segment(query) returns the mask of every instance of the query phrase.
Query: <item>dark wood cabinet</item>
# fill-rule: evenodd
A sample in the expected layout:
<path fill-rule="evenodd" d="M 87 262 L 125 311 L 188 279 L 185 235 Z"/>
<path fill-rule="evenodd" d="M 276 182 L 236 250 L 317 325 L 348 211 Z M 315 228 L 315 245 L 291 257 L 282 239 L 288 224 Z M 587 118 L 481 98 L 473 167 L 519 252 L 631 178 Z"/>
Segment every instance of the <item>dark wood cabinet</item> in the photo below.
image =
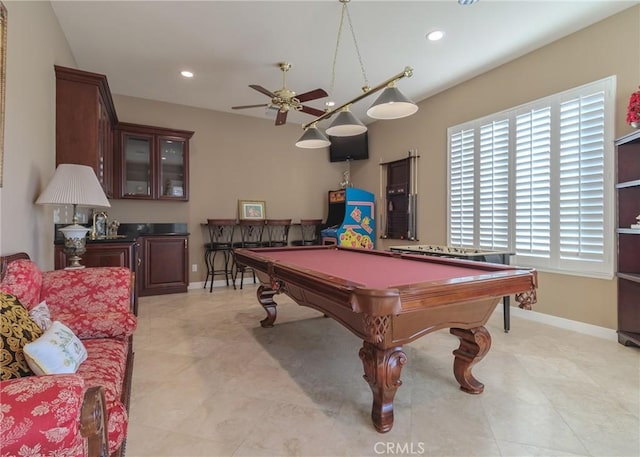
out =
<path fill-rule="evenodd" d="M 138 243 L 140 250 L 140 260 L 138 274 L 139 280 L 139 295 L 144 296 L 175 293 L 186 292 L 188 287 L 188 237 L 180 235 L 168 235 L 166 236 L 146 236 L 140 237 Z"/>
<path fill-rule="evenodd" d="M 618 226 L 617 224 L 618 250 L 617 278 L 618 282 L 618 340 L 621 344 L 640 346 L 640 220 L 635 219 L 640 217 L 640 131 L 637 131 L 616 140 L 617 158 L 617 182 L 616 186 Z"/>
<path fill-rule="evenodd" d="M 113 178 L 113 137 L 114 127 L 118 121 L 106 77 L 102 75 L 59 66 L 55 66 L 56 82 L 56 164 L 69 163 L 86 165 L 93 168 L 107 196 L 112 198 L 114 185 Z"/>
<path fill-rule="evenodd" d="M 409 190 L 410 168 L 410 160 L 409 158 L 387 163 L 387 180 L 386 193 L 387 215 L 386 237 L 396 239 L 406 239 L 409 235 Z"/>
<path fill-rule="evenodd" d="M 135 271 L 135 243 L 130 241 L 119 243 L 88 243 L 86 247 L 86 252 L 82 257 L 81 263 L 87 267 L 123 266 Z M 54 269 L 64 269 L 68 264 L 67 257 L 64 251 L 64 245 L 55 245 L 55 256 Z"/>
<path fill-rule="evenodd" d="M 116 149 L 118 185 L 116 192 L 118 198 L 129 199 L 142 199 L 187 201 L 189 197 L 189 141 L 194 132 L 134 124 L 120 123 L 117 128 L 116 136 L 119 142 Z"/>

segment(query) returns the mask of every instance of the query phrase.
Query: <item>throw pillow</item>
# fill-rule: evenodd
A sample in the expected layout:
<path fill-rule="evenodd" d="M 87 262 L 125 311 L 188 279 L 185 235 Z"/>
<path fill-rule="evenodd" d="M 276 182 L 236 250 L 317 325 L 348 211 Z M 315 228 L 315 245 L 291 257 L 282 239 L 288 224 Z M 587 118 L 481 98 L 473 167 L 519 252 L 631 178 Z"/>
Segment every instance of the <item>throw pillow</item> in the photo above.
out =
<path fill-rule="evenodd" d="M 29 310 L 29 314 L 31 317 L 38 325 L 43 331 L 48 329 L 52 324 L 52 322 L 49 308 L 48 307 L 46 301 L 43 301 L 33 308 Z"/>
<path fill-rule="evenodd" d="M 47 329 L 41 337 L 30 343 L 24 345 L 24 354 L 28 364 L 32 371 L 37 375 L 54 374 L 75 373 L 82 362 L 86 361 L 87 355 L 86 348 L 71 330 L 59 321 L 54 321 L 49 329 Z"/>
<path fill-rule="evenodd" d="M 0 305 L 1 309 L 0 324 L 0 332 L 1 336 L 0 345 L 0 379 L 4 380 L 33 375 L 24 357 L 23 348 L 26 344 L 36 339 L 42 335 L 42 331 L 38 325 L 31 319 L 27 310 L 19 301 L 16 297 L 10 294 L 2 292 L 0 295 Z"/>

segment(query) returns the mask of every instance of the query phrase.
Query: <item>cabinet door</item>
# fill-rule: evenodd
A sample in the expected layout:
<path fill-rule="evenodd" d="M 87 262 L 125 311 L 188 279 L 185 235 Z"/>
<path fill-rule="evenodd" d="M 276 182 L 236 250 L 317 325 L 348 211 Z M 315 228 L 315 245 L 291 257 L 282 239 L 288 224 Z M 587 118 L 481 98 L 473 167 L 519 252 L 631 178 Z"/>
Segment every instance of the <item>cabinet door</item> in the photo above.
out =
<path fill-rule="evenodd" d="M 56 165 L 63 163 L 83 164 L 92 167 L 107 196 L 113 197 L 113 145 L 112 132 L 117 119 L 114 106 L 105 76 L 65 67 L 55 66 L 56 80 Z"/>
<path fill-rule="evenodd" d="M 99 112 L 98 125 L 97 160 L 97 169 L 96 173 L 105 193 L 109 198 L 113 197 L 113 130 L 106 108 L 100 100 L 98 108 Z"/>
<path fill-rule="evenodd" d="M 186 292 L 188 285 L 188 240 L 186 236 L 155 236 L 151 237 L 142 237 L 142 277 L 140 296 L 144 296 L 173 293 Z"/>
<path fill-rule="evenodd" d="M 159 199 L 184 200 L 188 200 L 188 167 L 187 142 L 183 138 L 165 137 L 158 137 L 159 169 L 158 191 Z"/>
<path fill-rule="evenodd" d="M 133 134 L 123 133 L 121 137 L 122 187 L 122 198 L 150 199 L 154 197 L 153 192 L 153 181 L 152 172 L 154 163 L 153 160 L 153 135 Z"/>

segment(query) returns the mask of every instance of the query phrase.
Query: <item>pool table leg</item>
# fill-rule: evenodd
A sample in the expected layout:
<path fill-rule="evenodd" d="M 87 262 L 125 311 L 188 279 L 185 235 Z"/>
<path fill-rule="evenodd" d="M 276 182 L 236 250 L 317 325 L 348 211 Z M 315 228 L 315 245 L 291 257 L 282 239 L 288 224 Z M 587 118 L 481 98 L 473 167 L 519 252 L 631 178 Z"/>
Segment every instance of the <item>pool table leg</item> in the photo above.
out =
<path fill-rule="evenodd" d="M 273 296 L 277 293 L 277 291 L 267 286 L 262 285 L 258 287 L 257 293 L 257 297 L 259 302 L 263 307 L 267 314 L 266 318 L 260 321 L 261 326 L 265 328 L 273 327 L 277 316 L 277 303 L 273 300 Z"/>
<path fill-rule="evenodd" d="M 398 387 L 403 383 L 400 379 L 401 369 L 408 359 L 400 346 L 387 349 L 381 349 L 365 340 L 359 352 L 359 356 L 362 361 L 365 373 L 364 378 L 369 384 L 373 394 L 373 401 L 371 417 L 377 431 L 383 433 L 392 429 L 394 419 L 393 410 L 393 400 Z"/>
<path fill-rule="evenodd" d="M 451 328 L 449 332 L 459 338 L 460 342 L 460 346 L 453 353 L 455 357 L 454 362 L 454 376 L 461 386 L 461 390 L 471 394 L 479 394 L 483 392 L 484 385 L 476 379 L 471 373 L 472 367 L 484 357 L 490 348 L 491 344 L 491 337 L 488 331 L 482 326 L 470 329 Z"/>

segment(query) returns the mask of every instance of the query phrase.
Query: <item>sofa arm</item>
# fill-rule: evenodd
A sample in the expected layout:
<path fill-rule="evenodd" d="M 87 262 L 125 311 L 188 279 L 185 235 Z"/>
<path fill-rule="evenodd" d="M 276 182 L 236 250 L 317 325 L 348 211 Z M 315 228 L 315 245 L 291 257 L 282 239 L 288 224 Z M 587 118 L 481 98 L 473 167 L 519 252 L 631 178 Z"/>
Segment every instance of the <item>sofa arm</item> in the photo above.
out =
<path fill-rule="evenodd" d="M 89 414 L 81 415 L 85 400 L 95 402 L 94 398 L 101 395 L 101 388 L 87 391 L 83 378 L 76 375 L 50 375 L 48 376 L 36 376 L 0 381 L 0 396 L 2 400 L 0 407 L 0 438 L 2 456 L 31 455 L 85 455 L 85 434 L 94 448 L 99 446 L 96 442 L 101 440 L 99 433 L 105 426 L 104 422 L 106 415 Z"/>
<path fill-rule="evenodd" d="M 88 443 L 87 448 L 89 457 L 99 456 L 100 457 L 105 457 L 109 455 L 107 427 L 107 412 L 104 391 L 102 387 L 96 386 L 88 389 L 85 393 L 83 405 L 81 412 L 81 433 L 83 437 L 87 438 Z"/>

